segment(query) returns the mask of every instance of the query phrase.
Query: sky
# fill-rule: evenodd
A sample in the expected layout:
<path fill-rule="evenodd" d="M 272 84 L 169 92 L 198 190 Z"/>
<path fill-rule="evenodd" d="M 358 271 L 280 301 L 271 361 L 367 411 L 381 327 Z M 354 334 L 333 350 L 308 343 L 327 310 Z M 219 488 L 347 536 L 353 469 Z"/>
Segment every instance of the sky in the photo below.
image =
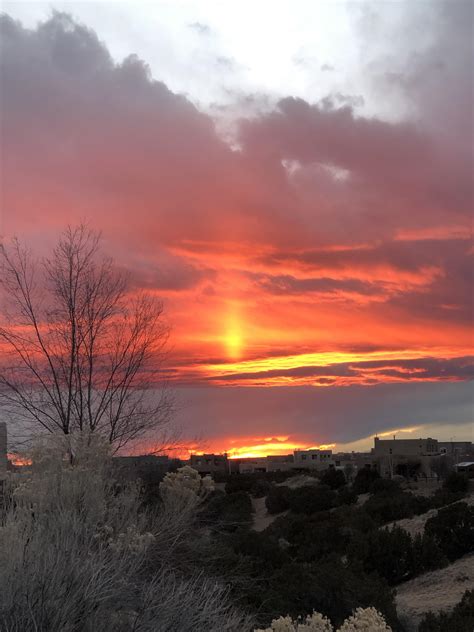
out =
<path fill-rule="evenodd" d="M 45 253 L 66 225 L 84 220 L 104 233 L 104 247 L 129 274 L 134 288 L 145 289 L 163 298 L 166 317 L 172 329 L 166 374 L 176 396 L 176 421 L 187 437 L 199 437 L 199 447 L 236 454 L 286 453 L 294 448 L 334 444 L 335 449 L 367 449 L 374 434 L 471 439 L 473 403 L 472 269 L 473 153 L 473 6 L 471 2 L 245 2 L 198 1 L 140 3 L 4 2 L 1 23 L 1 234 L 6 238 L 16 235 Z"/>

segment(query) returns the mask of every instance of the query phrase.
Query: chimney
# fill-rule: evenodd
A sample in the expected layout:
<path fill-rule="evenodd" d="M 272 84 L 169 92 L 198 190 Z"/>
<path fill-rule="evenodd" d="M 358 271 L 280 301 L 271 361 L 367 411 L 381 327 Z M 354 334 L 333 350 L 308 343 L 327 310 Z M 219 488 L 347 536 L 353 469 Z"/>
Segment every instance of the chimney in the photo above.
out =
<path fill-rule="evenodd" d="M 0 472 L 7 469 L 7 427 L 5 422 L 0 422 Z"/>

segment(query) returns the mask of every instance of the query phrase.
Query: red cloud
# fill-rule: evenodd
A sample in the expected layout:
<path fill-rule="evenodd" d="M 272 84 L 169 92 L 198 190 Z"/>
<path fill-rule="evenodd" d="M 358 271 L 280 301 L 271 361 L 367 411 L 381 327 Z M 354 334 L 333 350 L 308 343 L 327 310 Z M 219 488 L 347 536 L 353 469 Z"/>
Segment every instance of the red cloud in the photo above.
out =
<path fill-rule="evenodd" d="M 173 377 L 184 382 L 202 381 L 206 357 L 228 360 L 229 348 L 243 360 L 320 352 L 340 352 L 352 346 L 411 352 L 421 365 L 407 365 L 402 355 L 397 363 L 379 367 L 341 362 L 328 370 L 305 363 L 292 367 L 293 375 L 328 384 L 386 381 L 467 379 L 466 365 L 453 360 L 470 354 L 471 290 L 469 224 L 472 207 L 472 133 L 463 103 L 458 102 L 465 134 L 433 124 L 440 121 L 439 103 L 448 103 L 441 80 L 429 88 L 412 84 L 414 104 L 425 109 L 418 120 L 395 123 L 357 116 L 351 106 L 335 107 L 327 100 L 315 105 L 295 98 L 283 98 L 269 111 L 238 123 L 235 150 L 218 135 L 211 117 L 152 77 L 145 63 L 132 56 L 117 64 L 93 32 L 58 13 L 30 32 L 6 16 L 1 19 L 2 61 L 2 186 L 3 229 L 6 234 L 18 233 L 46 251 L 63 225 L 85 219 L 105 232 L 106 246 L 120 265 L 130 269 L 134 285 L 151 289 L 165 296 L 169 320 L 174 324 Z M 444 61 L 450 87 L 470 80 L 456 54 Z M 229 372 L 232 383 L 245 383 L 249 378 L 246 371 Z M 445 35 L 441 36 L 432 58 L 446 50 Z M 258 376 L 258 384 L 266 385 L 268 373 Z M 426 55 L 419 63 L 433 70 Z M 449 101 L 449 112 L 456 113 L 456 103 Z M 280 373 L 278 383 L 292 375 Z M 417 76 L 414 68 L 405 78 Z"/>

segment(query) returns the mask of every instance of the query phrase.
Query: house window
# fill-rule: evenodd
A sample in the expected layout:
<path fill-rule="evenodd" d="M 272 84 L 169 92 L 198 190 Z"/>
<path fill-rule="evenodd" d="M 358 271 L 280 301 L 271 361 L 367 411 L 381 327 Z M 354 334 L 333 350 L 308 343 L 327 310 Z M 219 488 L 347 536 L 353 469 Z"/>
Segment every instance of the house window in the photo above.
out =
<path fill-rule="evenodd" d="M 311 455 L 312 460 L 316 460 L 317 459 L 317 455 L 313 454 L 314 455 Z"/>
<path fill-rule="evenodd" d="M 301 458 L 302 460 L 306 460 L 306 455 L 301 455 Z"/>

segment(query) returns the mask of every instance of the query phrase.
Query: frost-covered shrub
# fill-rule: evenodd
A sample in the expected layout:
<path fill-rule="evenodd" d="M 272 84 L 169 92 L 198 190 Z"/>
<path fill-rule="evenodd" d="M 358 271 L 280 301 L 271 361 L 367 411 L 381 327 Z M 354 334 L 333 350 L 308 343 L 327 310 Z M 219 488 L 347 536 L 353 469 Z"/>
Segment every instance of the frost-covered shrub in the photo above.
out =
<path fill-rule="evenodd" d="M 101 629 L 119 632 L 194 632 L 198 630 L 241 632 L 249 629 L 250 623 L 229 601 L 227 589 L 215 580 L 208 579 L 188 565 L 182 555 L 178 566 L 179 547 L 196 537 L 193 525 L 192 503 L 184 513 L 181 506 L 166 502 L 153 514 L 142 511 L 138 484 L 118 485 L 111 475 L 106 458 L 97 453 L 96 446 L 82 446 L 70 460 L 62 442 L 53 440 L 33 462 L 33 467 L 9 476 L 4 489 L 5 503 L 0 518 L 0 632 L 36 632 L 40 630 L 60 630 L 64 632 L 94 632 Z"/>
<path fill-rule="evenodd" d="M 198 502 L 209 494 L 215 488 L 213 479 L 208 475 L 201 477 L 198 471 L 189 466 L 179 467 L 176 472 L 168 472 L 160 484 L 160 493 L 165 501 L 171 496 L 191 500 Z"/>
<path fill-rule="evenodd" d="M 272 621 L 271 627 L 261 630 L 257 630 L 254 632 L 333 632 L 333 627 L 329 620 L 319 613 L 313 612 L 313 615 L 309 615 L 304 619 L 294 620 L 289 616 L 279 618 Z"/>
<path fill-rule="evenodd" d="M 348 618 L 339 629 L 338 632 L 391 632 L 391 628 L 386 623 L 382 615 L 374 608 L 357 608 L 353 616 Z"/>
<path fill-rule="evenodd" d="M 319 613 L 313 611 L 313 615 L 308 615 L 303 621 L 301 618 L 294 620 L 289 616 L 283 617 L 273 620 L 271 626 L 263 630 L 255 630 L 255 632 L 333 632 L 334 628 L 329 620 Z M 358 608 L 352 616 L 347 619 L 336 632 L 391 632 L 391 628 L 386 623 L 382 615 L 375 608 Z"/>

